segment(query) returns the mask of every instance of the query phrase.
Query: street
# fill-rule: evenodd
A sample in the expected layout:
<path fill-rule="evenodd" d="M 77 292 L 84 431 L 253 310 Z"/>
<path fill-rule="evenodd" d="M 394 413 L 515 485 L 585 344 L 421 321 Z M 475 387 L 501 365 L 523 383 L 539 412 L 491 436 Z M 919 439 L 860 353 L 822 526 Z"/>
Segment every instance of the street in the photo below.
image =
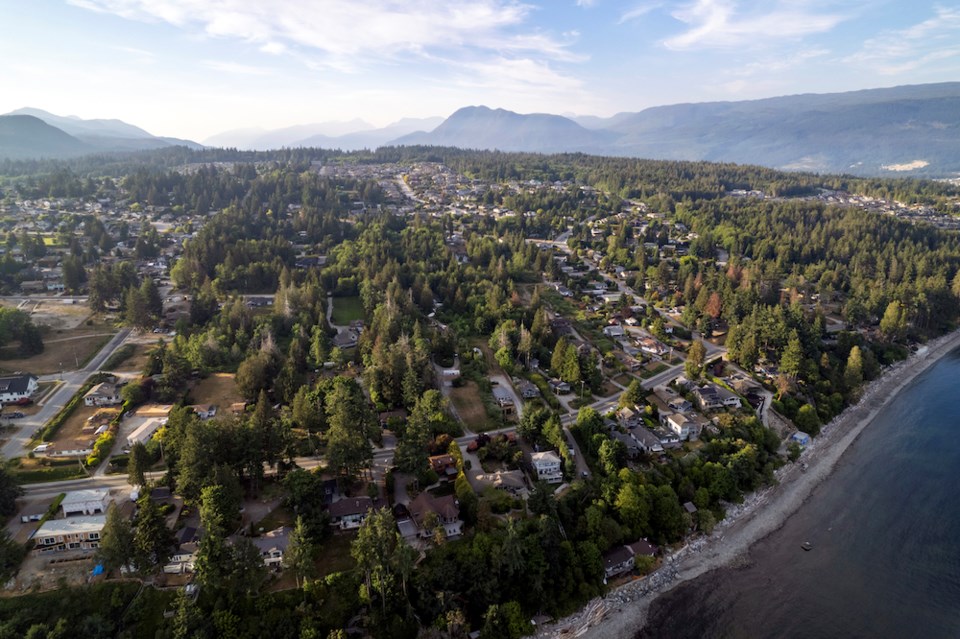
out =
<path fill-rule="evenodd" d="M 113 353 L 125 340 L 132 331 L 126 327 L 110 340 L 82 369 L 63 373 L 61 384 L 48 398 L 40 410 L 35 414 L 18 421 L 19 428 L 4 445 L 0 453 L 5 460 L 19 456 L 27 452 L 25 449 L 35 433 L 55 415 L 70 399 L 84 383 Z M 60 378 L 59 375 L 50 375 L 45 378 L 49 380 Z"/>

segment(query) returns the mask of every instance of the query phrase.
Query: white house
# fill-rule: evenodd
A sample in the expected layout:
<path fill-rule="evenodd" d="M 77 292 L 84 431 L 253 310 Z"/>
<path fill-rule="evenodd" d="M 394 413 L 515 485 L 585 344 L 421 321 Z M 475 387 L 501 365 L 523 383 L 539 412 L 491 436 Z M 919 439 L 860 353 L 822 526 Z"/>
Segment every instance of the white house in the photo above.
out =
<path fill-rule="evenodd" d="M 190 407 L 201 420 L 206 420 L 214 418 L 217 414 L 218 406 L 213 404 L 204 404 L 202 405 L 192 405 Z"/>
<path fill-rule="evenodd" d="M 31 374 L 20 374 L 0 377 L 0 403 L 11 403 L 23 400 L 28 398 L 38 389 L 38 378 Z"/>
<path fill-rule="evenodd" d="M 40 553 L 70 550 L 88 550 L 98 548 L 102 530 L 105 524 L 105 515 L 96 515 L 92 516 L 76 517 L 65 519 L 52 519 L 45 522 L 35 533 L 33 538 L 36 543 L 35 550 Z"/>
<path fill-rule="evenodd" d="M 104 382 L 96 385 L 90 389 L 84 397 L 84 404 L 87 406 L 113 406 L 121 404 L 122 400 L 120 391 L 121 385 Z"/>
<path fill-rule="evenodd" d="M 251 539 L 252 543 L 259 549 L 265 565 L 269 568 L 279 568 L 282 564 L 284 554 L 289 544 L 289 536 L 292 529 L 289 527 L 281 527 Z"/>
<path fill-rule="evenodd" d="M 76 515 L 94 515 L 100 513 L 105 513 L 110 502 L 109 489 L 86 489 L 67 492 L 60 504 L 64 517 L 70 517 Z"/>
<path fill-rule="evenodd" d="M 551 483 L 561 483 L 563 480 L 560 457 L 552 451 L 546 451 L 544 452 L 536 452 L 531 454 L 531 462 L 537 474 L 538 479 Z"/>
<path fill-rule="evenodd" d="M 699 438 L 700 427 L 697 423 L 681 413 L 674 413 L 667 416 L 665 420 L 665 425 L 683 440 L 695 440 Z"/>

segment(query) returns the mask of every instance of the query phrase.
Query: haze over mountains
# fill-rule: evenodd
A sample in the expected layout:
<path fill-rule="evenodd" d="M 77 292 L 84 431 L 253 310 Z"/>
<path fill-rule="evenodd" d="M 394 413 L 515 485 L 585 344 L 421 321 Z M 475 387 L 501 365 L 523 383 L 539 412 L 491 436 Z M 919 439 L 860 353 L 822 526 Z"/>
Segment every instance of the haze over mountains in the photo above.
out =
<path fill-rule="evenodd" d="M 0 116 L 0 158 L 60 158 L 100 152 L 134 151 L 156 149 L 180 145 L 201 149 L 200 144 L 187 140 L 155 136 L 140 128 L 117 119 L 98 119 L 86 120 L 73 116 L 59 116 L 39 109 L 23 108 Z"/>
<path fill-rule="evenodd" d="M 867 175 L 953 176 L 960 172 L 960 81 L 830 94 L 808 94 L 747 101 L 669 105 L 604 118 L 585 116 L 571 118 L 548 114 L 522 114 L 482 106 L 464 107 L 447 118 L 406 119 L 378 129 L 361 120 L 311 124 L 272 130 L 252 129 L 226 132 L 204 140 L 207 145 L 263 150 L 284 147 L 320 147 L 353 150 L 389 145 L 430 145 L 547 153 L 572 152 L 672 160 L 701 160 L 762 165 L 780 169 Z M 152 136 L 142 129 L 117 120 L 87 120 L 57 116 L 34 109 L 22 109 L 0 118 L 0 157 L 63 157 L 105 150 L 137 150 L 181 144 L 197 147 L 196 143 Z"/>

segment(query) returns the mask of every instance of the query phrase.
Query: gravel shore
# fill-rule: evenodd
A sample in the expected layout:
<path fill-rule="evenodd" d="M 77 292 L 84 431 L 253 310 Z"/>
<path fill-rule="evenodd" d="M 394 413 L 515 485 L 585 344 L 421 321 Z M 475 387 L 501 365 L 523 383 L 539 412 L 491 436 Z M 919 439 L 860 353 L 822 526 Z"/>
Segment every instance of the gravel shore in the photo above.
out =
<path fill-rule="evenodd" d="M 843 454 L 888 402 L 917 376 L 950 351 L 960 346 L 960 331 L 955 331 L 921 347 L 907 359 L 885 370 L 882 376 L 866 387 L 859 402 L 849 408 L 822 429 L 821 433 L 804 452 L 799 461 L 777 470 L 777 485 L 763 489 L 747 498 L 744 503 L 729 509 L 726 518 L 717 525 L 712 535 L 691 540 L 687 545 L 666 557 L 661 568 L 644 578 L 626 584 L 591 602 L 582 611 L 540 629 L 536 636 L 543 639 L 582 637 L 593 639 L 620 639 L 632 637 L 645 625 L 650 605 L 657 596 L 684 582 L 731 563 L 746 552 L 752 544 L 780 528 L 791 514 L 797 510 L 819 483 L 828 477 Z M 808 469 L 800 470 L 804 462 Z"/>

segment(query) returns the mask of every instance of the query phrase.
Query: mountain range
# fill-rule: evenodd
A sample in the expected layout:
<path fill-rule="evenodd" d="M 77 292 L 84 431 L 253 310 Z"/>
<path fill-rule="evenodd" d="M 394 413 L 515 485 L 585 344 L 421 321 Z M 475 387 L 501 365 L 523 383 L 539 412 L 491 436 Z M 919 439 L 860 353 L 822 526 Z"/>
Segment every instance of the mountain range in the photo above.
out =
<path fill-rule="evenodd" d="M 447 118 L 406 119 L 378 129 L 363 120 L 318 123 L 273 130 L 253 129 L 229 131 L 204 140 L 205 145 L 264 150 L 283 147 L 319 147 L 352 150 L 390 145 L 428 145 L 541 153 L 574 152 L 655 159 L 712 161 L 762 165 L 780 169 L 870 175 L 956 176 L 960 171 L 960 81 L 828 94 L 807 94 L 746 101 L 715 102 L 652 107 L 639 112 L 623 112 L 611 117 L 523 114 L 480 106 L 463 107 Z M 152 136 L 142 129 L 118 120 L 88 120 L 57 116 L 34 109 L 23 109 L 0 117 L 0 157 L 60 157 L 105 150 L 130 150 L 184 144 L 197 148 L 194 142 Z"/>
<path fill-rule="evenodd" d="M 189 140 L 155 136 L 140 128 L 117 119 L 82 119 L 75 116 L 59 116 L 39 109 L 22 108 L 0 116 L 0 158 L 61 158 L 100 152 L 151 150 L 180 145 L 198 149 L 203 146 Z"/>

